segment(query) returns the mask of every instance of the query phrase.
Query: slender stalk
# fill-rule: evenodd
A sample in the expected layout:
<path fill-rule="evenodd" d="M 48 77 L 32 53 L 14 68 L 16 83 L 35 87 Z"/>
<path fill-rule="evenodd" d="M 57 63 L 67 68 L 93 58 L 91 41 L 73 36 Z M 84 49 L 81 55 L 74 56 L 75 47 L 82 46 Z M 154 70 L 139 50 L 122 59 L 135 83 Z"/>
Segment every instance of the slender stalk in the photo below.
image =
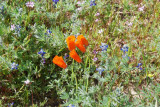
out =
<path fill-rule="evenodd" d="M 78 85 L 76 75 L 74 73 L 74 60 L 73 58 L 73 63 L 72 70 L 72 74 L 75 78 L 76 84 L 76 91 L 77 93 Z M 71 77 L 73 81 L 74 78 Z"/>

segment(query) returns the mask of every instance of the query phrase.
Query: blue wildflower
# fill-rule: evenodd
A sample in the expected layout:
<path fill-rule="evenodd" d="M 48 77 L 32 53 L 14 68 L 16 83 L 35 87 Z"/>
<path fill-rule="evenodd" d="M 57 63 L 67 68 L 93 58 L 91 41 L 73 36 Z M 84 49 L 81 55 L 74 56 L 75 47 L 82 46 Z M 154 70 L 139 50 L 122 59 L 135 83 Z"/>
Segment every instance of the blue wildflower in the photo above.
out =
<path fill-rule="evenodd" d="M 100 68 L 96 68 L 96 70 L 99 72 L 100 76 L 104 70 L 102 67 L 98 67 Z"/>
<path fill-rule="evenodd" d="M 1 7 L 0 8 L 1 11 L 0 12 L 3 16 L 4 8 L 4 6 L 3 6 Z"/>
<path fill-rule="evenodd" d="M 44 54 L 45 54 L 47 53 L 42 50 L 44 49 L 42 49 L 37 53 L 40 54 L 43 58 Z"/>
<path fill-rule="evenodd" d="M 138 66 L 135 67 L 140 68 L 138 69 L 142 70 L 142 66 L 141 68 L 142 64 L 143 63 L 138 63 Z"/>
<path fill-rule="evenodd" d="M 70 56 L 66 53 L 65 52 L 64 59 L 66 59 Z"/>
<path fill-rule="evenodd" d="M 130 59 L 130 58 L 127 53 L 124 53 L 122 56 L 122 58 L 126 58 Z"/>
<path fill-rule="evenodd" d="M 128 46 L 124 45 L 121 49 L 124 53 L 127 52 L 128 52 Z"/>
<path fill-rule="evenodd" d="M 79 36 L 76 34 L 75 37 L 76 38 Z"/>
<path fill-rule="evenodd" d="M 75 105 L 71 104 L 68 106 L 66 107 L 77 107 Z"/>
<path fill-rule="evenodd" d="M 59 1 L 60 0 L 52 0 L 56 5 Z"/>
<path fill-rule="evenodd" d="M 16 30 L 15 28 L 14 30 L 19 34 L 21 26 L 19 25 L 15 25 Z"/>
<path fill-rule="evenodd" d="M 51 34 L 53 32 L 48 29 L 47 32 L 49 34 Z"/>
<path fill-rule="evenodd" d="M 8 107 L 12 107 L 14 103 L 14 102 L 11 103 L 10 104 L 9 102 Z"/>
<path fill-rule="evenodd" d="M 52 33 L 53 32 L 48 29 L 45 34 L 48 35 Z"/>
<path fill-rule="evenodd" d="M 90 1 L 90 6 L 95 6 L 96 5 L 95 0 L 91 1 L 93 0 Z"/>
<path fill-rule="evenodd" d="M 126 45 L 124 45 L 121 49 L 123 52 L 122 58 L 124 58 L 128 57 L 128 60 L 130 58 L 126 52 L 128 52 L 129 47 Z"/>
<path fill-rule="evenodd" d="M 100 49 L 101 47 L 102 51 L 107 51 L 108 45 L 104 43 L 101 43 Z"/>
<path fill-rule="evenodd" d="M 11 70 L 18 69 L 18 63 L 17 65 L 14 61 L 11 65 Z"/>

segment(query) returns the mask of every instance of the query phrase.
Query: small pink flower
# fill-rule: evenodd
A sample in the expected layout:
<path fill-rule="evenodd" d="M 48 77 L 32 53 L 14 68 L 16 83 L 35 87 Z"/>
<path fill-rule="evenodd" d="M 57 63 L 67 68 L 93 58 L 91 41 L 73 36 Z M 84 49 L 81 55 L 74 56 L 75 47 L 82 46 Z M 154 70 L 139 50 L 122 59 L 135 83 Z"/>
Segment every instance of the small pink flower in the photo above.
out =
<path fill-rule="evenodd" d="M 95 16 L 99 16 L 100 14 L 98 11 L 95 15 Z"/>
<path fill-rule="evenodd" d="M 99 20 L 100 19 L 96 19 L 95 22 L 98 22 Z"/>
<path fill-rule="evenodd" d="M 79 1 L 76 3 L 79 5 L 82 3 Z"/>
<path fill-rule="evenodd" d="M 98 59 L 98 58 L 94 56 L 94 58 L 92 59 L 95 63 Z"/>
<path fill-rule="evenodd" d="M 13 23 L 11 26 L 11 30 L 12 32 L 15 28 L 15 25 Z"/>
<path fill-rule="evenodd" d="M 80 5 L 84 4 L 86 2 L 84 1 L 82 2 L 78 1 L 77 4 Z"/>
<path fill-rule="evenodd" d="M 99 34 L 103 33 L 103 30 L 102 29 L 98 31 Z"/>
<path fill-rule="evenodd" d="M 26 6 L 29 7 L 33 8 L 34 6 L 34 2 L 28 2 L 27 1 Z"/>
<path fill-rule="evenodd" d="M 79 11 L 83 10 L 82 9 L 82 7 L 76 9 Z"/>
<path fill-rule="evenodd" d="M 133 24 L 131 21 L 129 24 L 128 22 L 128 26 L 132 26 Z"/>

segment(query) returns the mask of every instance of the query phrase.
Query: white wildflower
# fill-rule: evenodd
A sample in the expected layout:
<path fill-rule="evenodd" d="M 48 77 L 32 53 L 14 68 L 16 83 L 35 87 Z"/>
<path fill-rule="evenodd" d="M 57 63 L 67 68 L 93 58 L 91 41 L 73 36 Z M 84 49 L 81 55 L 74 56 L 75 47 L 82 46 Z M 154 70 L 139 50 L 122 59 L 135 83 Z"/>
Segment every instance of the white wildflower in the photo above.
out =
<path fill-rule="evenodd" d="M 140 11 L 143 12 L 144 10 L 144 6 L 141 7 L 137 9 Z"/>
<path fill-rule="evenodd" d="M 31 81 L 28 79 L 25 81 L 23 82 L 27 85 L 30 84 Z"/>
<path fill-rule="evenodd" d="M 33 8 L 34 6 L 34 2 L 28 2 L 27 1 L 26 6 L 29 7 Z"/>

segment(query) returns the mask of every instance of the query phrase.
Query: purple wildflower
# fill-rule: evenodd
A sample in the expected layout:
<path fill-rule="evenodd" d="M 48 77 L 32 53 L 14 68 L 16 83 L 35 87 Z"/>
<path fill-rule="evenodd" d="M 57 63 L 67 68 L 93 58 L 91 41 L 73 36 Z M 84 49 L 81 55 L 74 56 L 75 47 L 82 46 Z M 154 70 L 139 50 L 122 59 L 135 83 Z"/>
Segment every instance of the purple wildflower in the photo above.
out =
<path fill-rule="evenodd" d="M 135 67 L 140 68 L 138 69 L 142 70 L 142 66 L 141 68 L 142 64 L 143 63 L 138 63 L 138 66 Z"/>
<path fill-rule="evenodd" d="M 93 54 L 95 54 L 95 56 L 98 52 L 99 51 L 93 50 Z"/>
<path fill-rule="evenodd" d="M 42 61 L 41 59 L 42 64 L 45 64 L 46 63 L 46 59 L 42 57 Z"/>
<path fill-rule="evenodd" d="M 66 59 L 70 56 L 66 53 L 65 52 L 64 59 Z"/>
<path fill-rule="evenodd" d="M 92 59 L 95 63 L 98 59 L 98 58 L 94 56 L 94 58 Z"/>
<path fill-rule="evenodd" d="M 95 6 L 96 5 L 95 0 L 91 1 L 93 0 L 90 1 L 90 6 Z"/>
<path fill-rule="evenodd" d="M 59 1 L 60 0 L 52 0 L 56 5 Z"/>

